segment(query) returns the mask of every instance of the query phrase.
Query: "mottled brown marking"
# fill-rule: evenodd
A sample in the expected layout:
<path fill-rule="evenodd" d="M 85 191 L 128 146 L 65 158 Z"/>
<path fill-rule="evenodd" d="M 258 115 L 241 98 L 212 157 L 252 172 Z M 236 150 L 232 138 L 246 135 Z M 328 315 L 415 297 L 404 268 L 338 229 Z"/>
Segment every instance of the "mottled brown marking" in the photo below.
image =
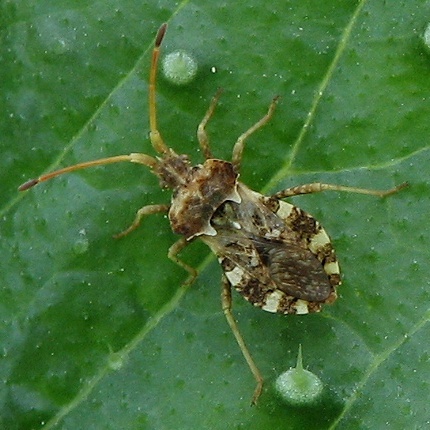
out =
<path fill-rule="evenodd" d="M 274 279 L 279 289 L 291 296 L 310 301 L 322 302 L 329 296 L 332 289 L 328 276 L 321 264 L 313 255 L 310 251 L 299 248 L 292 248 L 291 250 L 278 246 L 268 250 L 268 263 L 271 277 Z"/>
<path fill-rule="evenodd" d="M 329 243 L 317 249 L 315 254 L 314 254 L 319 261 L 324 265 L 324 264 L 337 261 L 332 244 L 330 243 Z"/>
<path fill-rule="evenodd" d="M 220 262 L 224 272 L 229 272 L 235 268 L 233 267 L 236 267 L 235 263 L 233 263 L 230 259 L 226 258 L 220 260 Z"/>
<path fill-rule="evenodd" d="M 308 239 L 319 232 L 319 225 L 317 221 L 299 208 L 295 207 L 294 208 L 288 220 L 287 219 L 288 223 L 292 230 L 296 232 L 301 237 Z"/>
<path fill-rule="evenodd" d="M 169 213 L 169 217 L 173 231 L 184 236 L 188 239 L 203 234 L 212 234 L 210 223 L 212 217 L 221 204 L 230 199 L 239 199 L 236 195 L 236 185 L 237 175 L 233 168 L 232 164 L 221 160 L 209 159 L 203 165 L 195 166 L 189 170 L 186 178 L 183 178 L 183 183 L 177 183 L 171 206 Z"/>
<path fill-rule="evenodd" d="M 178 155 L 172 150 L 170 150 L 169 154 L 165 156 L 161 162 L 155 167 L 154 172 L 160 179 L 160 184 L 162 188 L 169 188 L 173 189 L 173 195 L 175 195 L 179 186 L 186 183 L 190 180 L 191 165 L 188 156 L 184 155 Z"/>
<path fill-rule="evenodd" d="M 331 285 L 335 287 L 340 285 L 341 283 L 341 278 L 339 273 L 335 274 L 333 274 L 329 275 L 329 280 L 331 284 Z"/>
<path fill-rule="evenodd" d="M 264 300 L 267 293 L 261 287 L 259 280 L 254 278 L 249 278 L 241 285 L 235 286 L 236 290 L 242 294 L 244 298 L 245 298 L 250 302 L 256 306 L 260 307 L 264 304 Z"/>
<path fill-rule="evenodd" d="M 265 206 L 272 212 L 276 214 L 280 207 L 280 203 L 279 200 L 269 197 L 262 196 L 262 201 Z"/>

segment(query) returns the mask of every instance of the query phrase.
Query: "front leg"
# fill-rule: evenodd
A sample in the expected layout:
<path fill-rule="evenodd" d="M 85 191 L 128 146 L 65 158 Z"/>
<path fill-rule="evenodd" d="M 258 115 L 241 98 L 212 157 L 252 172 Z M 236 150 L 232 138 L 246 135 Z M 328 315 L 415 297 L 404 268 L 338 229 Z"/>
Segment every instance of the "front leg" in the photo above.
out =
<path fill-rule="evenodd" d="M 139 227 L 142 218 L 145 216 L 157 213 L 163 212 L 167 213 L 170 209 L 170 205 L 163 205 L 148 205 L 140 208 L 137 212 L 135 219 L 131 225 L 125 230 L 113 236 L 116 239 L 123 237 L 127 235 Z"/>

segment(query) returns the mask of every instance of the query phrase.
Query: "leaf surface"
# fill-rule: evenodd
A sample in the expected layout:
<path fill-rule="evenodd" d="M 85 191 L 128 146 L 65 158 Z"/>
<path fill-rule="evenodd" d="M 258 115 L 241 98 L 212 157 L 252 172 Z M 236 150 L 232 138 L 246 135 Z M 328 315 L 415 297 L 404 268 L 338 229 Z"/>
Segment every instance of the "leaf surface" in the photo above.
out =
<path fill-rule="evenodd" d="M 421 41 L 430 11 L 429 2 L 336 1 L 314 2 L 294 0 L 279 6 L 257 2 L 236 3 L 160 2 L 77 2 L 41 0 L 34 6 L 4 2 L 0 11 L 2 78 L 0 131 L 2 198 L 0 229 L 1 303 L 0 427 L 11 429 L 73 428 L 182 429 L 198 428 L 303 429 L 424 428 L 430 417 L 427 395 L 429 388 L 429 288 L 427 268 L 429 257 L 429 135 L 430 59 Z M 167 250 L 176 239 L 163 215 L 148 216 L 139 230 L 118 241 L 111 237 L 128 226 L 140 206 L 169 202 L 170 196 L 147 169 L 134 165 L 118 164 L 67 175 L 20 194 L 15 190 L 21 183 L 44 172 L 81 161 L 133 152 L 153 153 L 148 140 L 147 80 L 153 39 L 160 23 L 169 22 L 162 53 L 183 49 L 193 54 L 199 63 L 199 76 L 188 87 L 176 87 L 158 76 L 159 127 L 167 144 L 201 162 L 195 130 L 218 86 L 225 91 L 208 129 L 214 154 L 228 160 L 236 138 L 264 115 L 273 96 L 282 96 L 273 120 L 247 140 L 240 180 L 264 193 L 314 181 L 381 189 L 408 181 L 411 187 L 385 200 L 342 192 L 298 197 L 292 200 L 320 220 L 333 238 L 344 276 L 338 301 L 320 314 L 306 317 L 273 315 L 254 308 L 235 295 L 233 308 L 243 335 L 267 382 L 258 407 L 249 406 L 255 383 L 224 319 L 219 300 L 221 270 L 202 243 L 195 242 L 180 255 L 201 273 L 189 291 L 180 287 L 187 274 L 167 259 Z M 282 403 L 272 388 L 276 376 L 295 364 L 299 344 L 303 346 L 304 366 L 319 376 L 326 386 L 322 400 L 310 408 L 293 408 Z"/>

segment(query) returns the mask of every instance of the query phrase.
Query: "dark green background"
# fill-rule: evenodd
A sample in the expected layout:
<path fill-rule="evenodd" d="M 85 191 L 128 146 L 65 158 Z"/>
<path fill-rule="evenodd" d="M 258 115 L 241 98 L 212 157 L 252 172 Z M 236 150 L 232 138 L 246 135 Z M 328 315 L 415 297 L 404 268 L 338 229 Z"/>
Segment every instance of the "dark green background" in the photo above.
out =
<path fill-rule="evenodd" d="M 37 2 L 0 2 L 1 185 L 0 236 L 0 427 L 11 430 L 52 428 L 65 429 L 335 429 L 426 428 L 430 419 L 429 393 L 429 203 L 430 59 L 420 39 L 430 18 L 429 1 L 327 1 L 243 2 L 97 1 L 42 0 Z M 339 300 L 321 314 L 303 317 L 274 315 L 255 309 L 235 294 L 235 313 L 246 341 L 268 384 L 257 408 L 248 406 L 255 384 L 222 314 L 219 299 L 220 267 L 202 244 L 196 243 L 183 253 L 183 259 L 199 268 L 201 276 L 187 293 L 179 288 L 186 274 L 166 258 L 167 249 L 176 239 L 163 215 L 151 216 L 136 233 L 116 242 L 111 236 L 125 228 L 141 205 L 169 202 L 169 193 L 160 191 L 156 178 L 142 166 L 119 164 L 67 175 L 18 195 L 17 185 L 48 170 L 99 157 L 139 151 L 153 154 L 148 139 L 147 79 L 152 43 L 157 29 L 164 20 L 170 22 L 162 52 L 182 48 L 196 55 L 200 67 L 198 77 L 186 88 L 174 87 L 160 77 L 158 90 L 159 124 L 168 145 L 200 162 L 195 130 L 218 86 L 225 90 L 209 129 L 214 154 L 228 160 L 236 138 L 264 114 L 273 95 L 282 96 L 272 122 L 249 139 L 245 153 L 241 179 L 255 190 L 267 192 L 311 181 L 318 181 L 383 189 L 409 180 L 410 188 L 386 200 L 360 195 L 331 193 L 295 198 L 294 202 L 318 217 L 332 236 L 344 274 Z M 326 383 L 325 395 L 316 406 L 297 410 L 282 403 L 271 388 L 276 375 L 295 364 L 299 344 L 303 345 L 304 365 Z"/>

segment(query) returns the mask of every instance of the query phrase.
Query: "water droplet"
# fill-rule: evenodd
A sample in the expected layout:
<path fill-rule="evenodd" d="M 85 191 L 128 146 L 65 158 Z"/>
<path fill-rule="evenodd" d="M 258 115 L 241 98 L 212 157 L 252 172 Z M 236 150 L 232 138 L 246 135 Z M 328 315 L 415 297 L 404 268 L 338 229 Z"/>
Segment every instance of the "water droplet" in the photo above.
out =
<path fill-rule="evenodd" d="M 89 247 L 89 242 L 87 236 L 86 238 L 86 233 L 85 229 L 81 229 L 79 232 L 79 236 L 78 238 L 73 245 L 73 249 L 74 253 L 79 255 L 83 254 L 87 252 Z"/>
<path fill-rule="evenodd" d="M 426 27 L 422 38 L 425 45 L 430 54 L 430 22 Z"/>
<path fill-rule="evenodd" d="M 111 352 L 108 358 L 108 364 L 109 368 L 116 371 L 121 369 L 123 366 L 125 362 L 125 358 L 121 352 Z"/>
<path fill-rule="evenodd" d="M 187 85 L 193 80 L 196 75 L 198 67 L 197 62 L 194 57 L 185 51 L 181 50 L 177 50 L 165 56 L 162 63 L 162 70 L 166 79 L 176 85 Z"/>
<path fill-rule="evenodd" d="M 280 375 L 275 382 L 275 387 L 280 396 L 289 404 L 297 406 L 302 406 L 314 403 L 320 396 L 323 390 L 323 382 L 314 374 L 307 370 L 303 369 L 301 347 L 299 345 L 299 349 L 296 367 L 288 370 Z"/>

